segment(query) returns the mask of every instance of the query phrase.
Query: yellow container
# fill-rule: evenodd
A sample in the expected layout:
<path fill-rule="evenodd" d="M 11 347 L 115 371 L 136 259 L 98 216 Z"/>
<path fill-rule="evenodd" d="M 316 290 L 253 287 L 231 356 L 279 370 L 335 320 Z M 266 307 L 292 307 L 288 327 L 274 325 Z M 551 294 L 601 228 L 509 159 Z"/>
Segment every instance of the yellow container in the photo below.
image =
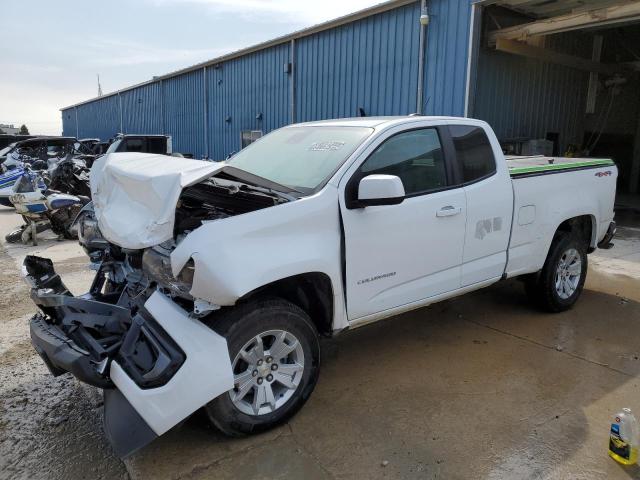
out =
<path fill-rule="evenodd" d="M 638 457 L 639 430 L 637 421 L 630 409 L 625 408 L 615 416 L 610 429 L 609 449 L 608 453 L 616 461 L 624 465 L 632 465 L 637 463 Z"/>

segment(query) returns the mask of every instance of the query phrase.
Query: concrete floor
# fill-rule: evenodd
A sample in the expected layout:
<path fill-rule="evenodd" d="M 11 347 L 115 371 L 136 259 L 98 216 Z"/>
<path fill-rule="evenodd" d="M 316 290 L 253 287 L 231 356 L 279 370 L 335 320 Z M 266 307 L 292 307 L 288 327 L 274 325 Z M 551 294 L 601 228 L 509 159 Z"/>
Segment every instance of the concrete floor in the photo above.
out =
<path fill-rule="evenodd" d="M 323 343 L 323 370 L 317 387 L 306 406 L 286 425 L 269 433 L 239 440 L 228 439 L 209 428 L 200 413 L 122 463 L 113 454 L 101 434 L 101 402 L 70 378 L 52 378 L 29 346 L 26 320 L 33 307 L 17 275 L 17 267 L 26 253 L 34 250 L 54 258 L 67 284 L 77 293 L 91 280 L 81 249 L 74 243 L 43 239 L 41 247 L 6 246 L 0 256 L 3 293 L 0 303 L 0 478 L 264 478 L 485 478 L 489 479 L 534 478 L 628 479 L 640 477 L 639 467 L 623 468 L 607 457 L 608 425 L 613 413 L 626 405 L 640 413 L 640 243 L 639 215 L 627 214 L 614 249 L 592 254 L 586 292 L 573 310 L 559 315 L 542 314 L 529 307 L 519 281 L 508 281 L 452 301 L 448 301 L 350 332 Z M 21 221 L 8 211 L 0 211 L 0 235 Z"/>

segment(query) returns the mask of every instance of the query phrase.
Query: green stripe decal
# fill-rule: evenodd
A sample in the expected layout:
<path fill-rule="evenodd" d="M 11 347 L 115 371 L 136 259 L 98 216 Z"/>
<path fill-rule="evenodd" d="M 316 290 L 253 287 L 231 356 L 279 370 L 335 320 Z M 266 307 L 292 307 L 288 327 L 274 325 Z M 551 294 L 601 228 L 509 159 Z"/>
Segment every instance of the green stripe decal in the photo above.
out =
<path fill-rule="evenodd" d="M 549 171 L 570 169 L 579 168 L 604 166 L 613 166 L 614 164 L 613 160 L 603 159 L 597 159 L 599 160 L 584 161 L 565 163 L 528 166 L 517 167 L 519 166 L 508 167 L 511 175 L 516 175 L 532 173 L 539 173 Z"/>

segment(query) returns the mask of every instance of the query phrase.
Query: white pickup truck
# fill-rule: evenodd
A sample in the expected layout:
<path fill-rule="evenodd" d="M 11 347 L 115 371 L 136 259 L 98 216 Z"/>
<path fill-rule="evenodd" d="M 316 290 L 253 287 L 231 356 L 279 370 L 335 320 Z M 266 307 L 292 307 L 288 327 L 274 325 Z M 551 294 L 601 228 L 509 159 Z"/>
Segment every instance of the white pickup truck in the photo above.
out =
<path fill-rule="evenodd" d="M 531 157 L 505 159 L 495 135 L 486 123 L 472 119 L 410 116 L 335 120 L 293 125 L 272 132 L 222 164 L 134 153 L 109 154 L 96 161 L 91 174 L 93 209 L 84 209 L 78 235 L 98 271 L 89 293 L 75 298 L 69 293 L 47 258 L 27 257 L 22 270 L 41 312 L 31 319 L 32 342 L 54 375 L 70 372 L 81 380 L 105 389 L 105 431 L 119 454 L 125 456 L 162 434 L 203 406 L 213 424 L 231 436 L 266 430 L 286 420 L 299 409 L 313 391 L 320 369 L 319 335 L 327 336 L 484 287 L 507 278 L 523 276 L 529 296 L 547 311 L 557 312 L 572 307 L 581 293 L 587 271 L 587 254 L 598 248 L 610 248 L 615 229 L 613 210 L 617 170 L 610 160 Z"/>

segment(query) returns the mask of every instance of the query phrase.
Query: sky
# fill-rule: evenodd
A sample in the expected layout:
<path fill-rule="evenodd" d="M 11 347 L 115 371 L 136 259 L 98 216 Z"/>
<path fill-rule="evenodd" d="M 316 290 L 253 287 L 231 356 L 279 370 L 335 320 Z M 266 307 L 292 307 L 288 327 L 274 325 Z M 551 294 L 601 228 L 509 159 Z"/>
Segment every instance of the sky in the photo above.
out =
<path fill-rule="evenodd" d="M 323 0 L 316 2 L 301 0 L 114 0 L 107 1 L 84 0 L 23 0 L 3 3 L 3 32 L 0 49 L 0 123 L 19 125 L 26 124 L 32 134 L 60 135 L 62 130 L 60 108 L 97 96 L 99 75 L 103 93 L 111 92 L 242 48 L 377 4 L 383 0 Z"/>

